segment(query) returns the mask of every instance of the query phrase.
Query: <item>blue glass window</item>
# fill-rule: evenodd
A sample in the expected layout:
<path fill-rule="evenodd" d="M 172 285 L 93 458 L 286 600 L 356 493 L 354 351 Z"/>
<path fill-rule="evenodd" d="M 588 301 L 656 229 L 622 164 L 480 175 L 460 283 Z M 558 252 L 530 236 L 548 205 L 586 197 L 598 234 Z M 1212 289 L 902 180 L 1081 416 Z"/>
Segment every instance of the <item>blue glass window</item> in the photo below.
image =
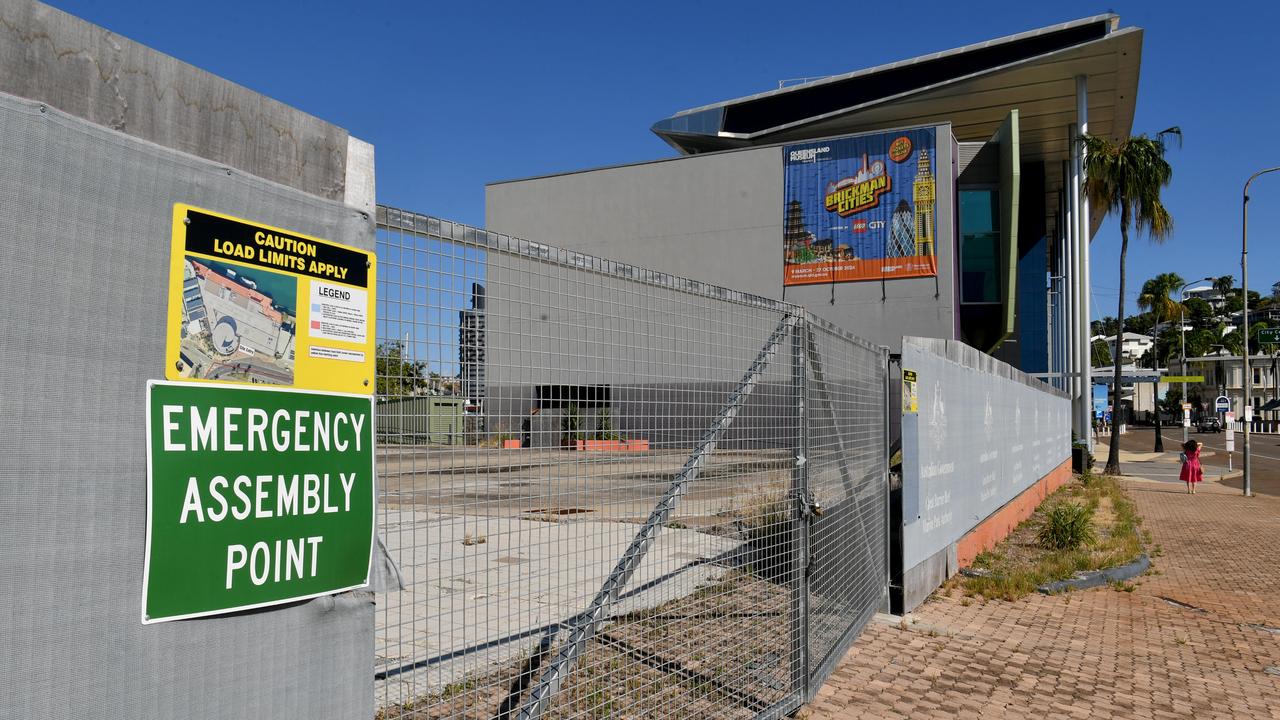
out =
<path fill-rule="evenodd" d="M 961 250 L 960 266 L 961 280 L 961 302 L 972 304 L 1000 303 L 999 258 L 1000 243 L 999 192 L 994 188 L 964 189 L 959 190 Z"/>

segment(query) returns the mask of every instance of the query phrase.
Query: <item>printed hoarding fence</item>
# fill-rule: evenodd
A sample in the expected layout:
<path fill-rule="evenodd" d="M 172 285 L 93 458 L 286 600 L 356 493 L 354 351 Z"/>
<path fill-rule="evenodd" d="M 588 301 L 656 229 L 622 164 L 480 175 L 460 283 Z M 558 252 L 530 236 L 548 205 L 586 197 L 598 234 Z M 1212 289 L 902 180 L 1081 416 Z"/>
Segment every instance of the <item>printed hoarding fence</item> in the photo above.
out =
<path fill-rule="evenodd" d="M 937 273 L 935 131 L 932 127 L 861 136 L 831 139 L 788 146 L 784 150 L 785 193 L 784 256 L 784 284 L 793 285 L 931 276 Z"/>

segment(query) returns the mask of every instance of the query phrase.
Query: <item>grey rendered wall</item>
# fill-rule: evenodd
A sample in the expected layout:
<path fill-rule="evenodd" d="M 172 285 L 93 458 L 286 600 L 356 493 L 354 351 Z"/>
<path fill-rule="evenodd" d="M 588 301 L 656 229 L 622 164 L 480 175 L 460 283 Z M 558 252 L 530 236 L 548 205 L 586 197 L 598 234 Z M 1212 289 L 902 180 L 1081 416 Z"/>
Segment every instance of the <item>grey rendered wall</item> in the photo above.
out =
<path fill-rule="evenodd" d="M 783 287 L 783 145 L 690 156 L 655 162 L 491 184 L 486 187 L 486 226 L 489 230 L 580 251 L 804 306 L 816 315 L 874 343 L 898 349 L 903 335 L 950 338 L 954 337 L 952 144 L 949 125 L 937 130 L 939 277 L 931 278 L 836 284 L 833 297 L 831 285 Z"/>
<path fill-rule="evenodd" d="M 142 626 L 140 620 L 146 500 L 144 405 L 146 380 L 162 378 L 172 205 L 183 202 L 373 250 L 372 216 L 326 198 L 369 203 L 373 151 L 364 144 L 360 199 L 347 193 L 346 132 L 37 3 L 0 3 L 0 87 L 30 98 L 0 93 L 0 282 L 5 287 L 8 311 L 0 316 L 0 378 L 4 409 L 0 422 L 0 600 L 6 614 L 0 646 L 0 717 L 261 718 L 352 718 L 372 715 L 373 611 L 371 594 L 347 594 L 276 609 L 225 617 Z M 150 141 L 213 158 L 207 160 Z"/>
<path fill-rule="evenodd" d="M 780 146 L 705 155 L 490 185 L 486 187 L 486 229 L 541 243 L 550 244 L 779 300 L 782 271 L 783 176 Z"/>
<path fill-rule="evenodd" d="M 902 368 L 918 373 L 918 414 L 902 416 L 903 460 L 903 555 L 905 608 L 910 610 L 957 569 L 955 543 L 970 530 L 1070 458 L 1070 401 L 1052 387 L 964 344 L 953 341 L 909 337 L 903 339 Z"/>

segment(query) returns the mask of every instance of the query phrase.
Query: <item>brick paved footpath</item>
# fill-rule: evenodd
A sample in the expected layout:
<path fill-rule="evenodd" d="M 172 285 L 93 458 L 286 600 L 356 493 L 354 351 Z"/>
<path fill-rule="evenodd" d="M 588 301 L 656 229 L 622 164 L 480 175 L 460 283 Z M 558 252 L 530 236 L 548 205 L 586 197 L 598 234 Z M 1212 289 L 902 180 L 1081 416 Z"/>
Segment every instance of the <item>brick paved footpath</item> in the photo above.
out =
<path fill-rule="evenodd" d="M 1247 497 L 1217 482 L 1207 482 L 1195 496 L 1187 495 L 1182 485 L 1130 479 L 1125 483 L 1163 555 L 1152 560 L 1157 574 L 1141 577 L 1133 593 L 1104 588 L 1050 597 L 1035 594 L 1017 602 L 973 601 L 966 607 L 959 589 L 946 598 L 937 594 L 913 613 L 915 623 L 906 627 L 873 622 L 799 718 L 1107 718 L 1280 718 L 1280 677 L 1265 671 L 1280 672 L 1280 632 L 1254 626 L 1280 628 L 1280 496 Z"/>

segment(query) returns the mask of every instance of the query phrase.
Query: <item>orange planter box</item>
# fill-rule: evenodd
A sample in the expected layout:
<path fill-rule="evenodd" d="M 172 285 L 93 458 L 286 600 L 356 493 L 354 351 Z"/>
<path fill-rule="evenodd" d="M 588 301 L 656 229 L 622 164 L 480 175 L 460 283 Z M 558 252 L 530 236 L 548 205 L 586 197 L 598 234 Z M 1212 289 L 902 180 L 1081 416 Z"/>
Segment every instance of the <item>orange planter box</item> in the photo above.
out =
<path fill-rule="evenodd" d="M 639 439 L 641 440 L 575 440 L 574 449 L 585 451 L 630 452 L 647 451 L 649 447 L 649 440 Z"/>

